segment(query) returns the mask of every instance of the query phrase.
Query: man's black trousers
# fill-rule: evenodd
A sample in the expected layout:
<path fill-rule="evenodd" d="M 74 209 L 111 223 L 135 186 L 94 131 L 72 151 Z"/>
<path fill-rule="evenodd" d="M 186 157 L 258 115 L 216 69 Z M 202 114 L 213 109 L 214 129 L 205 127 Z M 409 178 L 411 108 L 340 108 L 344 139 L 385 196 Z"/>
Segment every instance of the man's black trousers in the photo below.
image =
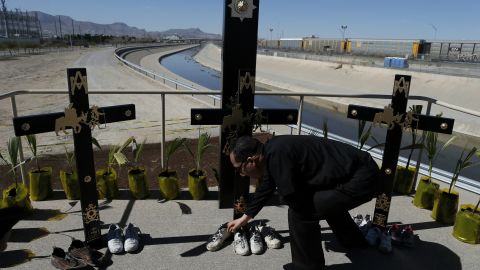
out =
<path fill-rule="evenodd" d="M 298 199 L 289 203 L 288 218 L 289 225 L 292 261 L 295 270 L 319 270 L 325 268 L 325 263 L 321 239 L 321 233 L 319 221 L 325 219 L 329 225 L 339 242 L 346 247 L 361 247 L 365 246 L 365 240 L 363 235 L 353 220 L 348 211 L 370 200 L 371 196 L 360 198 L 355 198 L 337 190 L 328 190 L 318 191 Z M 305 198 L 313 198 L 309 202 L 305 202 Z M 298 205 L 299 200 L 304 201 Z"/>

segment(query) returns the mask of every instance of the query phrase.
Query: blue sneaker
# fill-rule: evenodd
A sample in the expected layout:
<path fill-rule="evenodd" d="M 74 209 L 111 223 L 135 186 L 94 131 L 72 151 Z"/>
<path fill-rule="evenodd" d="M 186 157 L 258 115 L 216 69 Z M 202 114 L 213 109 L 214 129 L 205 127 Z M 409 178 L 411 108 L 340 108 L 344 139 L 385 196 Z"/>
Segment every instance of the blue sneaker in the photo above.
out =
<path fill-rule="evenodd" d="M 381 230 L 377 227 L 374 226 L 369 229 L 366 236 L 365 235 L 365 239 L 370 246 L 376 246 L 379 244 L 380 238 L 380 237 L 382 234 Z"/>

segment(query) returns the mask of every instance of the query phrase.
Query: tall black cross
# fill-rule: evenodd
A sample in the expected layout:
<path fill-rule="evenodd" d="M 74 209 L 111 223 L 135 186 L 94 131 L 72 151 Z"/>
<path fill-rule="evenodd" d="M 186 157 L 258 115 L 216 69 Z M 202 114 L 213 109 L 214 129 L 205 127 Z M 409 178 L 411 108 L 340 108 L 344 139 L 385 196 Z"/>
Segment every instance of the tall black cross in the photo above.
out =
<path fill-rule="evenodd" d="M 388 125 L 380 175 L 381 180 L 380 194 L 376 199 L 375 210 L 373 220 L 373 224 L 382 228 L 386 228 L 390 205 L 393 186 L 393 182 L 396 170 L 401 142 L 403 128 L 409 128 L 414 127 L 415 129 L 447 134 L 451 134 L 453 129 L 454 119 L 423 115 L 410 112 L 406 112 L 407 105 L 411 81 L 411 76 L 405 75 L 395 75 L 395 79 L 394 84 L 391 104 L 382 109 L 353 105 L 349 105 L 348 110 L 348 118 L 360 120 L 373 121 L 373 124 L 384 124 Z"/>
<path fill-rule="evenodd" d="M 252 135 L 252 123 L 285 124 L 295 124 L 298 116 L 298 111 L 289 109 L 254 109 L 257 40 L 259 0 L 226 0 L 224 8 L 224 19 L 222 61 L 222 109 L 191 109 L 191 125 L 221 125 L 220 150 L 219 191 L 219 208 L 231 208 L 234 204 L 234 218 L 241 216 L 246 207 L 249 191 L 249 179 L 236 174 L 228 156 L 223 154 L 228 142 L 234 137 L 245 135 Z"/>
<path fill-rule="evenodd" d="M 81 195 L 81 199 L 82 217 L 86 242 L 91 243 L 97 242 L 101 239 L 100 220 L 98 206 L 98 197 L 97 193 L 91 130 L 96 126 L 102 124 L 130 120 L 135 119 L 135 105 L 131 104 L 125 105 L 111 106 L 99 108 L 95 106 L 89 107 L 88 94 L 87 74 L 85 68 L 72 68 L 67 70 L 67 76 L 69 92 L 70 105 L 62 112 L 28 116 L 15 117 L 13 121 L 16 136 L 35 134 L 54 131 L 58 134 L 60 132 L 67 133 L 66 129 L 73 128 L 73 133 L 76 163 Z"/>

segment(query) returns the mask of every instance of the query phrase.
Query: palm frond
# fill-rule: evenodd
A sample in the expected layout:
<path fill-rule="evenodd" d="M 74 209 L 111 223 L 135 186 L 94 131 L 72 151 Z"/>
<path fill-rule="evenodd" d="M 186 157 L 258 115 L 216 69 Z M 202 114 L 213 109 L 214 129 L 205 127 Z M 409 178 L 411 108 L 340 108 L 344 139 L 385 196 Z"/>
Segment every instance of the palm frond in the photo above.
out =
<path fill-rule="evenodd" d="M 19 149 L 20 139 L 19 137 L 13 137 L 9 139 L 7 143 L 8 150 L 8 154 L 10 161 L 11 166 L 14 167 L 18 164 L 18 153 Z"/>
<path fill-rule="evenodd" d="M 172 155 L 185 143 L 186 139 L 177 137 L 178 138 L 176 138 L 165 146 L 165 168 L 162 168 L 168 171 L 168 163 Z"/>
<path fill-rule="evenodd" d="M 0 152 L 0 158 L 6 165 L 10 165 L 10 162 L 4 158 L 2 154 Z"/>
<path fill-rule="evenodd" d="M 463 170 L 470 167 L 476 166 L 480 164 L 480 160 L 475 162 L 471 161 L 472 158 L 477 151 L 477 147 L 473 147 L 466 155 L 463 159 L 466 149 L 466 145 L 463 149 L 461 154 L 457 162 L 456 166 L 454 170 L 452 179 L 449 188 L 449 194 L 455 185 L 455 183 Z"/>
<path fill-rule="evenodd" d="M 73 173 L 74 155 L 74 153 L 73 152 L 69 152 L 66 146 L 67 145 L 64 145 L 65 155 L 66 162 L 69 169 L 70 173 Z"/>
<path fill-rule="evenodd" d="M 328 124 L 326 118 L 323 122 L 323 135 L 325 139 L 328 139 Z"/>
<path fill-rule="evenodd" d="M 135 139 L 132 135 L 132 137 L 129 137 L 118 150 L 117 152 L 123 152 L 130 144 L 135 143 L 136 143 Z"/>
<path fill-rule="evenodd" d="M 34 157 L 38 156 L 37 155 L 37 143 L 35 134 L 29 134 L 31 135 L 26 135 L 27 141 L 30 149 Z"/>
<path fill-rule="evenodd" d="M 97 139 L 93 137 L 92 136 L 91 142 L 92 140 L 92 144 L 96 146 L 97 148 L 101 150 L 101 147 Z"/>
<path fill-rule="evenodd" d="M 372 125 L 370 125 L 368 129 L 364 132 L 364 125 L 366 124 L 363 124 L 363 128 L 362 126 L 361 131 L 359 139 L 359 149 L 361 150 L 365 144 L 368 140 L 369 138 L 374 137 L 371 135 Z M 365 120 L 364 122 L 366 123 Z"/>
<path fill-rule="evenodd" d="M 144 141 L 135 148 L 135 150 L 131 149 L 133 150 L 134 160 L 135 163 L 139 163 L 138 162 L 143 152 L 146 141 L 146 138 Z M 133 144 L 132 147 L 133 149 Z M 136 142 L 135 143 L 136 145 Z"/>
<path fill-rule="evenodd" d="M 202 133 L 199 137 L 197 147 L 197 155 L 196 160 L 197 170 L 200 169 L 201 162 L 204 154 L 207 149 L 211 146 L 210 141 L 210 135 L 206 132 L 204 133 Z"/>

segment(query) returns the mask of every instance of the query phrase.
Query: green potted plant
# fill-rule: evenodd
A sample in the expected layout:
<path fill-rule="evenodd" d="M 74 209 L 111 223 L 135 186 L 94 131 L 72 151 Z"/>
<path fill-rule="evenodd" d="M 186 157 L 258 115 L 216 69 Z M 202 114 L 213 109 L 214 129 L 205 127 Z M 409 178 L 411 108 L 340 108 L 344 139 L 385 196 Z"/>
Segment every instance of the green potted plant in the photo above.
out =
<path fill-rule="evenodd" d="M 30 196 L 32 200 L 37 201 L 44 200 L 51 195 L 53 191 L 52 186 L 52 167 L 40 167 L 39 162 L 39 156 L 37 144 L 36 135 L 32 134 L 26 136 L 28 144 L 32 154 L 32 160 L 35 161 L 35 168 L 29 172 L 30 188 Z"/>
<path fill-rule="evenodd" d="M 161 173 L 158 175 L 159 185 L 159 189 L 161 194 L 165 199 L 170 200 L 175 199 L 180 193 L 180 189 L 177 172 L 175 171 L 169 170 L 169 161 L 171 157 L 184 143 L 186 139 L 184 138 L 176 138 L 165 146 L 165 165 L 162 169 Z"/>
<path fill-rule="evenodd" d="M 429 176 L 422 176 L 417 187 L 413 202 L 416 207 L 426 209 L 433 209 L 434 197 L 436 193 L 439 189 L 439 184 L 432 181 L 431 173 L 432 173 L 434 163 L 439 154 L 440 153 L 453 142 L 456 137 L 454 136 L 449 139 L 442 147 L 440 150 L 438 147 L 438 134 L 434 132 L 428 131 L 425 134 L 425 140 L 423 146 L 428 159 L 428 163 L 429 169 L 428 168 Z"/>
<path fill-rule="evenodd" d="M 118 184 L 117 173 L 113 167 L 116 161 L 114 155 L 118 150 L 121 146 L 115 145 L 110 148 L 107 159 L 106 165 L 107 166 L 103 168 L 96 171 L 97 188 L 99 199 L 105 199 L 110 200 L 116 198 L 118 195 Z"/>
<path fill-rule="evenodd" d="M 78 180 L 78 173 L 74 170 L 75 158 L 73 152 L 69 152 L 66 146 L 64 145 L 65 154 L 65 158 L 67 169 L 65 170 L 60 170 L 60 180 L 65 193 L 67 199 L 72 200 L 76 200 L 80 199 L 80 186 Z"/>
<path fill-rule="evenodd" d="M 453 230 L 453 236 L 460 241 L 472 244 L 480 244 L 480 211 L 479 207 L 480 203 L 480 198 L 475 207 L 473 204 L 465 204 L 461 205 L 456 217 Z"/>
<path fill-rule="evenodd" d="M 456 164 L 450 184 L 448 189 L 443 189 L 435 196 L 434 205 L 431 216 L 434 219 L 439 222 L 450 225 L 454 224 L 456 214 L 458 209 L 459 193 L 456 191 L 454 191 L 454 187 L 457 180 L 463 170 L 470 167 L 480 164 L 480 162 L 472 162 L 471 160 L 475 154 L 480 156 L 480 152 L 478 152 L 476 147 L 473 147 L 464 158 L 466 148 L 464 148 Z"/>
<path fill-rule="evenodd" d="M 201 168 L 201 164 L 202 158 L 206 150 L 211 146 L 210 141 L 210 135 L 207 133 L 201 133 L 198 138 L 197 149 L 195 154 L 191 149 L 186 143 L 184 144 L 188 152 L 191 156 L 195 164 L 195 168 L 190 170 L 188 174 L 188 184 L 189 192 L 194 200 L 199 200 L 203 199 L 208 192 L 207 181 L 207 176 L 206 171 Z"/>
<path fill-rule="evenodd" d="M 411 145 L 403 147 L 399 150 L 409 150 L 409 153 L 407 161 L 406 166 L 397 166 L 394 182 L 393 191 L 399 193 L 404 194 L 408 194 L 412 193 L 413 188 L 414 178 L 416 174 L 416 167 L 410 167 L 411 158 L 415 149 L 419 149 L 423 147 L 422 143 L 417 143 L 417 129 L 412 126 L 410 136 L 411 134 Z M 422 105 L 412 105 L 409 112 L 410 113 L 420 114 L 422 109 Z"/>
<path fill-rule="evenodd" d="M 0 251 L 5 250 L 11 229 L 22 217 L 32 209 L 32 207 L 27 187 L 23 183 L 18 183 L 17 178 L 16 170 L 18 166 L 18 161 L 19 137 L 13 137 L 8 140 L 7 145 L 7 155 L 3 156 L 0 152 L 0 160 L 10 167 L 10 169 L 7 174 L 13 179 L 13 183 L 1 192 L 3 196 L 0 202 Z"/>
<path fill-rule="evenodd" d="M 13 182 L 10 186 L 3 190 L 2 194 L 3 196 L 2 201 L 0 201 L 0 209 L 3 208 L 14 207 L 14 206 L 29 210 L 33 208 L 32 207 L 27 187 L 22 183 L 18 183 L 17 174 L 16 172 L 19 164 L 18 159 L 19 142 L 20 138 L 18 137 L 13 137 L 8 140 L 7 145 L 7 155 L 3 156 L 0 152 L 0 158 L 4 163 L 10 167 L 8 174 L 12 178 Z"/>
<path fill-rule="evenodd" d="M 146 174 L 145 168 L 139 164 L 139 162 L 145 142 L 144 140 L 142 144 L 137 144 L 135 137 L 130 137 L 117 151 L 114 155 L 116 162 L 120 165 L 129 167 L 128 172 L 128 178 L 129 188 L 132 195 L 134 197 L 137 199 L 143 199 L 149 196 L 149 189 Z M 132 161 L 129 161 L 123 153 L 124 149 L 129 146 L 131 145 L 133 157 Z"/>

